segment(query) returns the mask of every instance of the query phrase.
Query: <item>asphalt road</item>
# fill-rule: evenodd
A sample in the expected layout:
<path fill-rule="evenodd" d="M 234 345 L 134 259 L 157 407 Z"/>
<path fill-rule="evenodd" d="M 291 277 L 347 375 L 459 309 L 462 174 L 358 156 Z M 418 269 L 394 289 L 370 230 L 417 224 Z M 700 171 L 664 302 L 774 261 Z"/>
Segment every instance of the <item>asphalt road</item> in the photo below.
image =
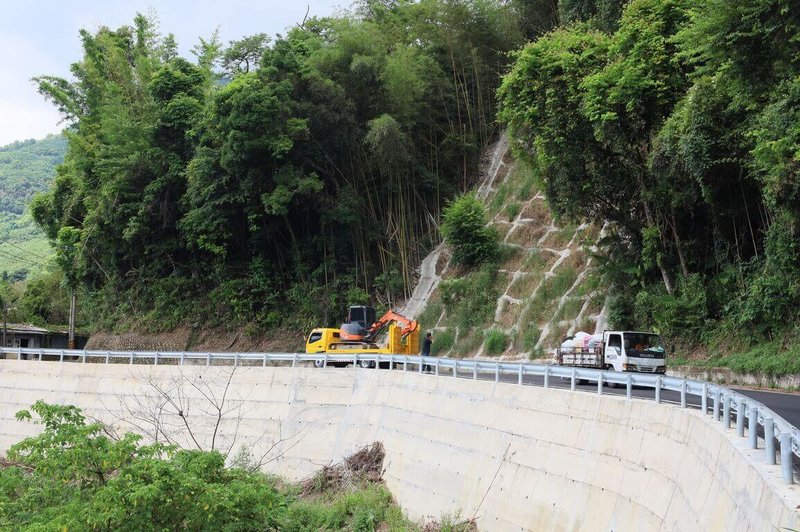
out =
<path fill-rule="evenodd" d="M 741 394 L 755 399 L 782 417 L 795 427 L 800 427 L 800 394 L 796 394 L 733 388 Z M 655 393 L 654 389 L 633 387 L 632 393 L 634 397 L 654 400 Z M 661 401 L 667 403 L 680 404 L 680 394 L 673 391 L 661 390 Z M 550 377 L 549 382 L 550 387 L 569 389 L 571 382 L 567 379 Z M 591 382 L 583 385 L 576 383 L 576 391 L 583 391 L 587 393 L 597 393 L 597 382 Z M 525 376 L 523 380 L 525 385 L 543 386 L 543 376 Z M 626 395 L 626 387 L 613 388 L 607 385 L 603 388 L 603 394 Z M 700 408 L 700 397 L 690 394 L 687 397 L 687 406 L 691 407 Z M 517 375 L 501 375 L 500 379 L 504 382 L 517 383 Z M 479 374 L 479 380 L 493 380 L 494 376 L 486 374 Z M 471 378 L 473 374 L 459 371 L 459 378 Z M 712 404 L 709 400 L 709 410 Z"/>

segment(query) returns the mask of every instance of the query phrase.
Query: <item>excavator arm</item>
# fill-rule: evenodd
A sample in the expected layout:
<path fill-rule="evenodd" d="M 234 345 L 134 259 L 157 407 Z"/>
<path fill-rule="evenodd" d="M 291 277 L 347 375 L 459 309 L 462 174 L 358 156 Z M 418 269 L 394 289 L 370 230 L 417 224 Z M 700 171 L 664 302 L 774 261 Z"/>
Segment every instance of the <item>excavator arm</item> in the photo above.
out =
<path fill-rule="evenodd" d="M 370 327 L 366 332 L 365 339 L 370 340 L 374 340 L 386 326 L 393 322 L 395 322 L 402 326 L 401 331 L 401 337 L 405 337 L 412 332 L 418 329 L 419 326 L 417 321 L 413 320 L 391 310 L 389 310 Z"/>

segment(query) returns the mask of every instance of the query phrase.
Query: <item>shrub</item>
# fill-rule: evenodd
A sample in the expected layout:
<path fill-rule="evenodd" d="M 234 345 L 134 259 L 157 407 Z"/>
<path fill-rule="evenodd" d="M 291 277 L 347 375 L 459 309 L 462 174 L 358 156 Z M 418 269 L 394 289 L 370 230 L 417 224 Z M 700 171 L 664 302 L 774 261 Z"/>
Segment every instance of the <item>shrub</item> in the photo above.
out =
<path fill-rule="evenodd" d="M 453 329 L 445 329 L 433 335 L 431 350 L 432 355 L 440 356 L 447 352 L 453 347 L 455 339 Z"/>
<path fill-rule="evenodd" d="M 497 329 L 491 329 L 485 332 L 485 348 L 487 353 L 491 355 L 498 355 L 504 352 L 507 347 L 509 339 L 507 334 Z"/>
<path fill-rule="evenodd" d="M 521 210 L 521 205 L 517 202 L 512 202 L 506 205 L 506 213 L 510 222 L 514 220 L 519 214 Z"/>
<path fill-rule="evenodd" d="M 442 234 L 453 250 L 452 258 L 455 263 L 470 267 L 482 264 L 493 258 L 496 253 L 498 245 L 498 237 L 494 230 L 486 226 L 487 222 L 485 210 L 483 204 L 471 195 L 464 195 L 449 203 L 443 213 Z"/>

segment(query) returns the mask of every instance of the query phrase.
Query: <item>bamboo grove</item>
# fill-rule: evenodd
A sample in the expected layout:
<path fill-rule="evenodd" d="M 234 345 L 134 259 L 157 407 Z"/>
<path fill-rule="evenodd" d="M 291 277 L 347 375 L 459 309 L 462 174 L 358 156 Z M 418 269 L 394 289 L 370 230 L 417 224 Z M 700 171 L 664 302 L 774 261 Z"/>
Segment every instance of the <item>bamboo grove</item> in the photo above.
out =
<path fill-rule="evenodd" d="M 335 322 L 345 305 L 370 298 L 386 304 L 411 289 L 413 268 L 436 240 L 441 208 L 445 200 L 470 187 L 476 179 L 481 151 L 495 134 L 495 91 L 508 64 L 507 52 L 521 44 L 523 37 L 514 5 L 485 0 L 458 1 L 426 0 L 419 2 L 362 2 L 336 17 L 308 19 L 276 37 L 259 34 L 225 44 L 215 35 L 196 44 L 190 57 L 181 57 L 172 34 L 162 35 L 153 20 L 138 15 L 132 25 L 81 32 L 83 58 L 71 66 L 74 82 L 46 75 L 36 79 L 41 93 L 55 104 L 69 125 L 66 162 L 59 167 L 52 191 L 36 198 L 31 210 L 57 248 L 58 259 L 70 285 L 85 292 L 97 326 L 113 325 L 128 316 L 148 316 L 163 329 L 197 319 L 276 326 L 294 320 Z"/>

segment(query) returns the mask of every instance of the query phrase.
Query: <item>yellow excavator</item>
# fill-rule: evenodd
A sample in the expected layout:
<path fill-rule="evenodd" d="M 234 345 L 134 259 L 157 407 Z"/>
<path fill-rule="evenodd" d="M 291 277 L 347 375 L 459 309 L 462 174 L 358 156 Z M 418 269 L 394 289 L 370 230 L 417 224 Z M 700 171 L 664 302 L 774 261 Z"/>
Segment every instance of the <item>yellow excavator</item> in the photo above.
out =
<path fill-rule="evenodd" d="M 356 353 L 363 354 L 390 354 L 415 355 L 419 353 L 419 323 L 390 309 L 377 320 L 375 308 L 366 306 L 350 306 L 347 321 L 338 328 L 314 328 L 306 340 L 306 353 L 319 353 L 342 354 Z M 379 345 L 380 337 L 384 331 L 388 331 L 385 344 Z M 364 361 L 359 364 L 366 367 L 373 366 L 375 362 Z M 318 367 L 322 363 L 314 362 Z"/>

